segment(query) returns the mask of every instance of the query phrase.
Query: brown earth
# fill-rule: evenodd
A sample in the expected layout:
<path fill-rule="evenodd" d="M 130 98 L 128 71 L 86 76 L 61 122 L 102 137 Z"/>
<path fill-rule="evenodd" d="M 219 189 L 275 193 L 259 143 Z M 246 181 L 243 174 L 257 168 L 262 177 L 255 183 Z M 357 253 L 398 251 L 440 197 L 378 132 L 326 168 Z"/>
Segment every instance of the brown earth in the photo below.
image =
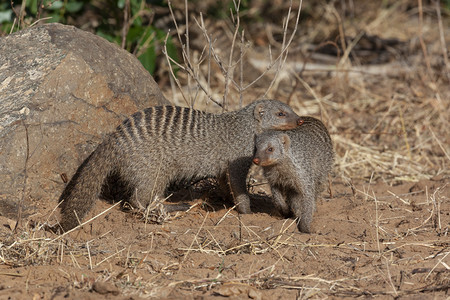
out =
<path fill-rule="evenodd" d="M 332 186 L 333 196 L 326 195 L 318 204 L 313 223 L 314 234 L 298 233 L 294 220 L 283 220 L 271 213 L 270 206 L 252 202 L 259 212 L 248 215 L 238 215 L 229 205 L 218 200 L 212 201 L 193 200 L 194 207 L 188 212 L 171 214 L 163 224 L 145 224 L 140 214 L 126 213 L 116 207 L 81 230 L 63 237 L 35 228 L 19 235 L 12 235 L 7 218 L 1 217 L 1 234 L 7 247 L 2 247 L 0 271 L 0 299 L 32 298 L 37 299 L 136 299 L 150 297 L 177 299 L 194 299 L 230 295 L 235 298 L 270 299 L 303 297 L 310 298 L 373 296 L 384 298 L 388 295 L 408 300 L 413 294 L 418 299 L 447 297 L 450 281 L 448 232 L 450 217 L 450 188 L 446 179 L 437 178 L 392 186 L 381 183 L 358 182 L 352 187 L 334 179 Z M 106 201 L 99 201 L 93 215 L 100 213 L 110 206 Z M 35 203 L 38 211 L 49 211 L 52 207 L 43 207 L 42 203 Z M 38 213 L 31 220 L 43 219 Z"/>

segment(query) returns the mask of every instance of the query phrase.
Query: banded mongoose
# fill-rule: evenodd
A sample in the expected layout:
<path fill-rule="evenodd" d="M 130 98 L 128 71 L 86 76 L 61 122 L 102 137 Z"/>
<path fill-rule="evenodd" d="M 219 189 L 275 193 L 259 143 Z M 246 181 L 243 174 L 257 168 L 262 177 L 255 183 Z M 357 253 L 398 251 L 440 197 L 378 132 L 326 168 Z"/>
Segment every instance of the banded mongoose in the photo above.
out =
<path fill-rule="evenodd" d="M 301 117 L 303 124 L 292 131 L 267 131 L 257 136 L 253 162 L 263 167 L 264 173 L 271 187 L 274 205 L 284 217 L 295 217 L 299 219 L 297 225 L 299 231 L 307 233 L 311 231 L 310 227 L 317 197 L 323 191 L 334 162 L 334 154 L 332 142 L 327 129 L 321 121 L 312 117 Z"/>
<path fill-rule="evenodd" d="M 66 231 L 75 227 L 92 208 L 108 175 L 113 174 L 124 180 L 131 195 L 129 202 L 135 207 L 145 207 L 156 198 L 162 199 L 166 188 L 173 182 L 209 177 L 229 178 L 229 187 L 241 213 L 250 213 L 250 203 L 246 187 L 246 175 L 251 164 L 256 134 L 268 129 L 291 130 L 300 124 L 299 116 L 295 114 L 289 106 L 277 100 L 258 100 L 240 110 L 221 114 L 212 114 L 188 108 L 172 106 L 151 107 L 135 113 L 110 133 L 89 157 L 80 166 L 60 197 L 61 207 L 61 227 Z"/>

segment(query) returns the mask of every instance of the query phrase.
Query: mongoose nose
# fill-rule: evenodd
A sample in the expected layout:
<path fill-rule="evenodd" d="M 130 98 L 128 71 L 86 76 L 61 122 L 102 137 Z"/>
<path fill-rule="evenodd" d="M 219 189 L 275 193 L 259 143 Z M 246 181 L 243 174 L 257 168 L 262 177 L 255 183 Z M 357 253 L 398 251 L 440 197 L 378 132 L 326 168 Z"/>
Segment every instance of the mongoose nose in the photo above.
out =
<path fill-rule="evenodd" d="M 298 119 L 297 122 L 298 127 L 299 126 L 303 124 L 304 122 L 304 120 L 302 119 Z"/>
<path fill-rule="evenodd" d="M 254 164 L 259 165 L 260 161 L 260 159 L 258 158 L 254 158 L 253 161 Z"/>

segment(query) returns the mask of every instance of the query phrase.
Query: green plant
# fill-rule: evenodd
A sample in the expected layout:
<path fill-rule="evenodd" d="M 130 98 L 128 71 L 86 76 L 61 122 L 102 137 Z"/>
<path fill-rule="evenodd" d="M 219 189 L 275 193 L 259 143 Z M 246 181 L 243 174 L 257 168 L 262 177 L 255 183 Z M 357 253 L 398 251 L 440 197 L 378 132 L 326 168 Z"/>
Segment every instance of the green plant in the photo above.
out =
<path fill-rule="evenodd" d="M 113 0 L 99 1 L 77 0 L 23 0 L 26 2 L 20 3 L 11 2 L 0 4 L 0 36 L 6 35 L 28 27 L 40 20 L 48 23 L 55 22 L 72 25 L 91 31 L 104 38 L 121 46 L 136 56 L 152 75 L 155 70 L 158 56 L 161 52 L 167 35 L 164 30 L 159 29 L 152 25 L 154 13 L 151 5 L 144 0 Z M 176 48 L 170 35 L 167 39 L 167 50 L 171 58 L 178 62 L 178 56 Z M 160 1 L 152 1 L 153 5 L 168 5 Z M 124 11 L 129 12 L 124 15 Z"/>

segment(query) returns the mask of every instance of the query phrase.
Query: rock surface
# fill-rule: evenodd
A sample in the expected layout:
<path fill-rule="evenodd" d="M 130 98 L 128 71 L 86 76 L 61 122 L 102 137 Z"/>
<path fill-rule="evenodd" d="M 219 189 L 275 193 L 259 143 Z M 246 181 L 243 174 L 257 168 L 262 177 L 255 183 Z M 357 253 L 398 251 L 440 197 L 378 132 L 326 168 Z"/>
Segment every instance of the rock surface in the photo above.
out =
<path fill-rule="evenodd" d="M 105 134 L 111 131 L 127 116 L 140 109 L 153 105 L 170 104 L 164 97 L 155 81 L 134 56 L 124 50 L 100 37 L 73 27 L 59 24 L 49 24 L 30 28 L 0 39 L 0 215 L 16 214 L 15 208 L 23 193 L 25 186 L 25 202 L 53 197 L 55 201 L 44 201 L 55 205 L 58 197 L 64 186 L 63 177 L 70 178 L 78 166 L 93 150 Z"/>

